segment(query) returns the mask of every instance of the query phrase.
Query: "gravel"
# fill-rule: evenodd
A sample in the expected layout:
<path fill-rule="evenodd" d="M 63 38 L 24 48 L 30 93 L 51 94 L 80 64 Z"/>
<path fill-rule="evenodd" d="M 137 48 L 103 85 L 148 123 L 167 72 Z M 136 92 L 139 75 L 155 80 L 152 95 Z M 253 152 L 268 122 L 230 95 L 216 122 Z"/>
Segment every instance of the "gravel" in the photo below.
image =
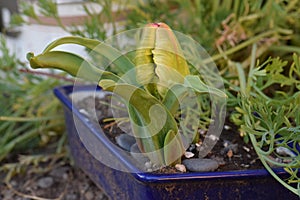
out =
<path fill-rule="evenodd" d="M 29 170 L 25 170 L 24 174 L 20 174 L 12 178 L 8 185 L 0 181 L 0 200 L 21 200 L 44 199 L 75 200 L 108 200 L 108 197 L 104 194 L 102 190 L 95 185 L 81 170 L 75 167 L 69 165 L 64 166 L 58 166 L 52 169 L 48 172 L 42 173 L 33 173 Z M 4 180 L 5 174 L 0 172 L 0 180 Z"/>

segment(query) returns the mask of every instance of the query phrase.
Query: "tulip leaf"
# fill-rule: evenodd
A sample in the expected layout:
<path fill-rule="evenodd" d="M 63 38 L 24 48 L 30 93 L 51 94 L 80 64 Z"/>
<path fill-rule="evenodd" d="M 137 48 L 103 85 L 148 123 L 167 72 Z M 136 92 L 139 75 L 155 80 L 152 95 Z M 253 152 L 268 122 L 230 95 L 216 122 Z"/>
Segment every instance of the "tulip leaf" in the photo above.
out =
<path fill-rule="evenodd" d="M 124 55 L 117 49 L 103 42 L 93 39 L 79 37 L 73 36 L 69 36 L 61 38 L 60 38 L 54 41 L 47 46 L 43 52 L 44 53 L 52 51 L 55 47 L 66 44 L 76 44 L 87 48 L 93 52 L 97 53 L 103 56 L 115 64 L 122 74 L 130 74 L 127 78 L 132 84 L 136 84 L 136 82 L 135 77 L 136 79 L 135 70 L 135 66 L 131 60 Z M 108 66 L 103 66 L 106 67 Z"/>
<path fill-rule="evenodd" d="M 130 115 L 130 119 L 132 124 L 133 133 L 136 138 L 141 146 L 140 148 L 146 153 L 151 160 L 153 162 L 160 165 L 165 165 L 169 160 L 173 160 L 173 158 L 164 158 L 164 155 L 171 155 L 173 154 L 163 152 L 170 150 L 163 147 L 166 141 L 166 137 L 171 130 L 174 134 L 169 136 L 167 141 L 171 141 L 172 137 L 176 140 L 178 133 L 178 129 L 176 121 L 168 110 L 161 102 L 151 95 L 144 90 L 128 84 L 124 83 L 116 83 L 112 81 L 103 80 L 98 83 L 105 90 L 113 92 L 123 98 L 127 103 L 128 110 Z M 181 140 L 177 140 L 176 144 L 181 143 Z M 183 151 L 179 151 L 182 153 L 179 157 L 183 154 Z M 179 147 L 183 145 L 181 144 Z"/>
<path fill-rule="evenodd" d="M 167 134 L 164 141 L 164 152 L 165 164 L 168 165 L 173 165 L 179 163 L 180 163 L 181 156 L 182 156 L 185 151 L 184 147 L 181 141 L 180 135 L 175 133 L 173 130 L 170 130 Z"/>
<path fill-rule="evenodd" d="M 42 54 L 36 56 L 32 53 L 27 53 L 27 58 L 29 61 L 32 68 L 54 68 L 58 69 L 63 70 L 72 75 L 77 77 L 87 79 L 91 81 L 97 81 L 97 82 L 101 79 L 109 79 L 117 81 L 121 78 L 110 72 L 101 70 L 90 63 L 79 56 L 68 52 L 56 51 L 52 51 L 50 52 L 46 52 Z"/>

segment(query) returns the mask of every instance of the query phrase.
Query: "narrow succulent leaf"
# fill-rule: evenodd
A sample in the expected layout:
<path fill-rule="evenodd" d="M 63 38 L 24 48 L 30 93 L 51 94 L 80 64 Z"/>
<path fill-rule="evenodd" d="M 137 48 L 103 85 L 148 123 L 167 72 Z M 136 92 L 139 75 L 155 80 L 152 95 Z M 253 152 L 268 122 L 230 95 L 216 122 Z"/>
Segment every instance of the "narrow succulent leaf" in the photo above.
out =
<path fill-rule="evenodd" d="M 178 111 L 181 99 L 187 92 L 187 88 L 185 87 L 181 84 L 174 84 L 173 86 L 168 89 L 162 102 L 172 115 L 174 116 Z"/>
<path fill-rule="evenodd" d="M 211 87 L 207 86 L 198 76 L 193 75 L 189 75 L 185 77 L 184 84 L 179 84 L 181 83 L 174 84 L 168 89 L 162 102 L 172 115 L 176 114 L 177 110 L 178 112 L 179 105 L 183 97 L 187 94 L 189 89 L 191 89 L 198 93 L 207 93 L 215 95 L 222 98 L 226 98 L 227 97 L 225 93 L 218 89 Z"/>
<path fill-rule="evenodd" d="M 128 72 L 132 73 L 130 77 L 131 79 L 135 78 L 135 75 L 133 70 L 135 69 L 135 65 L 130 61 L 130 59 L 123 55 L 122 55 L 120 51 L 116 49 L 109 45 L 94 39 L 91 39 L 73 36 L 68 36 L 56 40 L 49 44 L 45 49 L 43 53 L 45 53 L 50 51 L 54 49 L 55 47 L 66 44 L 76 44 L 87 48 L 105 57 L 116 65 L 120 71 L 124 74 L 128 73 Z M 134 79 L 132 81 L 135 83 Z"/>
<path fill-rule="evenodd" d="M 175 121 L 169 112 L 161 102 L 145 91 L 135 86 L 124 83 L 114 83 L 113 81 L 101 80 L 98 84 L 105 90 L 110 91 L 115 93 L 122 97 L 125 101 L 132 105 L 143 118 L 143 120 L 147 125 L 147 129 L 151 130 L 153 133 L 152 135 L 161 130 L 177 130 L 177 125 Z"/>
<path fill-rule="evenodd" d="M 139 128 L 147 126 L 139 112 L 130 104 L 126 106 L 128 107 L 128 111 L 132 126 L 133 133 L 136 139 L 138 145 L 141 151 L 142 152 L 154 163 L 158 164 L 159 165 L 164 165 L 163 148 L 160 143 L 159 140 L 158 135 L 155 135 L 151 137 L 146 135 L 149 132 L 143 128 Z"/>
<path fill-rule="evenodd" d="M 128 103 L 128 107 L 132 124 L 133 131 L 135 136 L 138 137 L 140 142 L 142 146 L 141 149 L 145 151 L 152 161 L 160 165 L 164 165 L 163 154 L 162 150 L 163 150 L 166 134 L 171 130 L 177 132 L 178 130 L 176 122 L 169 111 L 165 107 L 161 102 L 151 95 L 145 91 L 132 85 L 121 83 L 113 83 L 113 81 L 108 81 L 104 80 L 99 82 L 99 85 L 105 90 L 113 92 L 122 97 Z"/>
<path fill-rule="evenodd" d="M 199 93 L 210 93 L 210 94 L 218 96 L 218 97 L 227 98 L 227 95 L 222 91 L 214 87 L 211 87 L 205 84 L 199 77 L 200 76 L 193 75 L 189 75 L 185 77 L 184 84 L 187 87 L 191 88 L 195 91 Z"/>
<path fill-rule="evenodd" d="M 236 68 L 237 68 L 239 80 L 240 86 L 240 90 L 242 94 L 247 95 L 246 92 L 246 78 L 244 70 L 241 64 L 239 63 L 235 63 Z"/>
<path fill-rule="evenodd" d="M 59 69 L 65 71 L 73 76 L 86 79 L 92 81 L 97 81 L 97 82 L 101 79 L 110 79 L 116 81 L 120 79 L 119 77 L 110 72 L 101 70 L 89 63 L 79 56 L 68 52 L 56 51 L 47 52 L 36 56 L 32 53 L 27 53 L 27 59 L 29 60 L 31 67 L 35 69 L 38 68 L 52 68 Z"/>
<path fill-rule="evenodd" d="M 184 154 L 185 150 L 181 141 L 180 135 L 172 130 L 170 130 L 167 134 L 165 138 L 164 145 L 164 158 L 166 166 L 173 165 L 180 163 L 181 160 L 180 159 L 183 154 Z"/>

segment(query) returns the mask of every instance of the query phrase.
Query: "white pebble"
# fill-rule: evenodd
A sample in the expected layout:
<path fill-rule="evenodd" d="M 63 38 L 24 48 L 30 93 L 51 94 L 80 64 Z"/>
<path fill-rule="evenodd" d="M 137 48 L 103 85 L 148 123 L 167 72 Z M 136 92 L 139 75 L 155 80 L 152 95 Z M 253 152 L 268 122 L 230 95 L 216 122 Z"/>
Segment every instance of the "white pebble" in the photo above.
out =
<path fill-rule="evenodd" d="M 181 172 L 186 172 L 186 168 L 185 165 L 181 164 L 177 164 L 176 163 L 175 168 Z"/>
<path fill-rule="evenodd" d="M 220 140 L 219 139 L 217 136 L 213 135 L 209 135 L 208 138 L 214 141 Z"/>
<path fill-rule="evenodd" d="M 230 130 L 232 128 L 228 125 L 224 125 L 224 129 L 226 130 Z"/>
<path fill-rule="evenodd" d="M 80 109 L 79 111 L 80 113 L 85 115 L 85 116 L 89 117 L 91 115 L 84 109 Z"/>
<path fill-rule="evenodd" d="M 199 132 L 202 136 L 203 135 L 207 132 L 205 130 L 201 129 L 200 128 Z"/>
<path fill-rule="evenodd" d="M 185 153 L 185 157 L 188 158 L 190 158 L 194 156 L 195 154 L 191 152 L 187 151 Z"/>
<path fill-rule="evenodd" d="M 151 169 L 152 167 L 152 163 L 149 161 L 145 163 L 145 167 L 148 169 Z"/>
<path fill-rule="evenodd" d="M 250 152 L 250 149 L 248 147 L 244 146 L 243 145 L 243 149 L 247 152 Z"/>

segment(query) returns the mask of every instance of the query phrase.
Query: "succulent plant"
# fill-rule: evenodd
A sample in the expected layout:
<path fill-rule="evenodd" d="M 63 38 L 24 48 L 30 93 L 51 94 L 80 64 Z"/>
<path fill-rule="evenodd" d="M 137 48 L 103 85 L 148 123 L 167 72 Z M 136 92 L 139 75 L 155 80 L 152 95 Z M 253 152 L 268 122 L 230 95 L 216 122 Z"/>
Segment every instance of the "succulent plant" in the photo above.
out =
<path fill-rule="evenodd" d="M 134 58 L 131 59 L 113 47 L 103 42 L 97 40 L 72 36 L 60 38 L 49 44 L 41 54 L 36 56 L 32 53 L 28 53 L 27 57 L 32 68 L 54 68 L 63 70 L 74 76 L 92 81 L 97 81 L 100 86 L 106 91 L 110 91 L 120 96 L 125 100 L 131 124 L 132 131 L 136 139 L 141 152 L 148 156 L 152 162 L 160 166 L 173 165 L 181 162 L 181 157 L 185 151 L 181 135 L 178 129 L 179 125 L 175 118 L 176 113 L 180 110 L 180 99 L 190 91 L 193 91 L 197 96 L 205 93 L 225 98 L 225 93 L 218 89 L 205 84 L 201 79 L 199 75 L 192 75 L 189 69 L 189 65 L 184 56 L 180 45 L 173 31 L 165 23 L 150 23 L 140 30 Z M 54 48 L 64 44 L 75 44 L 80 45 L 110 60 L 122 75 L 116 74 L 111 71 L 101 69 L 78 55 L 68 52 L 54 50 Z"/>

